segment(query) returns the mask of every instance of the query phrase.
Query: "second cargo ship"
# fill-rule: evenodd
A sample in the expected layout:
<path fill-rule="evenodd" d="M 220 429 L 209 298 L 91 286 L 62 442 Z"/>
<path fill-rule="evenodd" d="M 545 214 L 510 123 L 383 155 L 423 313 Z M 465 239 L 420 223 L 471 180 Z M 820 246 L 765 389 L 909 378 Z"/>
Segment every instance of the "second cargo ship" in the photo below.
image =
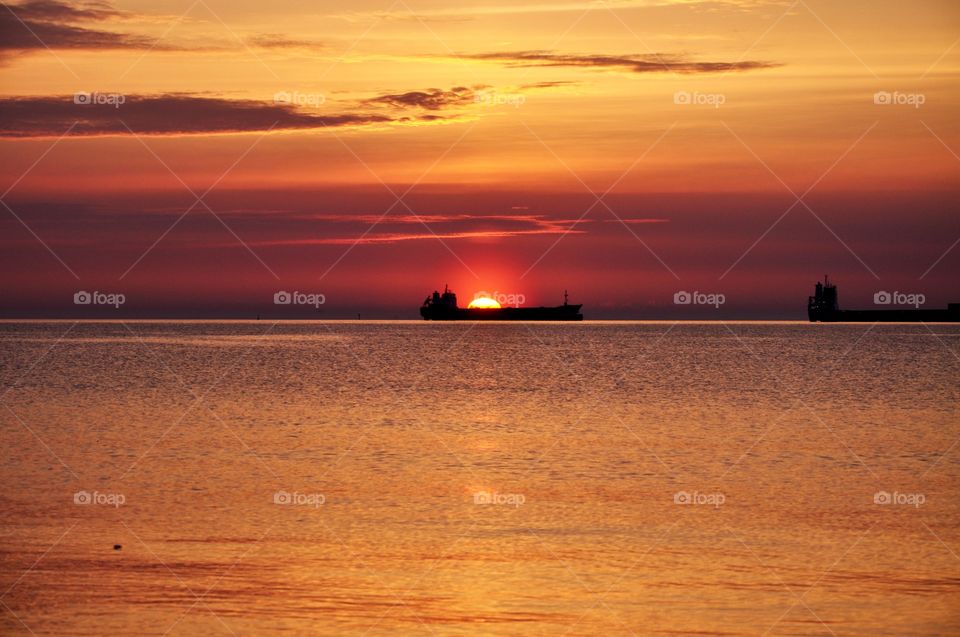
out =
<path fill-rule="evenodd" d="M 841 310 L 839 306 L 837 287 L 825 276 L 824 281 L 816 283 L 814 295 L 808 298 L 808 319 L 813 322 L 960 322 L 960 303 L 951 303 L 944 309 L 910 309 L 906 308 L 858 310 Z M 890 303 L 889 293 L 882 292 L 875 295 L 875 302 L 882 302 Z"/>

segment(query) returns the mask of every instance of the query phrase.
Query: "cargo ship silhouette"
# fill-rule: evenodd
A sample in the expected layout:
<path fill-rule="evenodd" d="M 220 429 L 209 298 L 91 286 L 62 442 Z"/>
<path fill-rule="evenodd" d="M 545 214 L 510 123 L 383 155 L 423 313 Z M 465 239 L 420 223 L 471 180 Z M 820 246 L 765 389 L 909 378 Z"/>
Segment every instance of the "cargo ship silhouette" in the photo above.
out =
<path fill-rule="evenodd" d="M 808 298 L 808 315 L 810 322 L 960 322 L 960 303 L 950 303 L 946 309 L 887 309 L 865 310 L 839 310 L 837 287 L 825 275 L 823 283 L 817 281 L 814 295 Z"/>
<path fill-rule="evenodd" d="M 421 316 L 426 320 L 453 320 L 474 321 L 481 320 L 504 321 L 580 321 L 584 318 L 580 311 L 582 304 L 569 304 L 566 291 L 564 293 L 564 304 L 556 307 L 504 307 L 464 308 L 458 307 L 456 294 L 446 286 L 444 292 L 434 291 L 432 295 L 426 298 L 420 309 Z"/>

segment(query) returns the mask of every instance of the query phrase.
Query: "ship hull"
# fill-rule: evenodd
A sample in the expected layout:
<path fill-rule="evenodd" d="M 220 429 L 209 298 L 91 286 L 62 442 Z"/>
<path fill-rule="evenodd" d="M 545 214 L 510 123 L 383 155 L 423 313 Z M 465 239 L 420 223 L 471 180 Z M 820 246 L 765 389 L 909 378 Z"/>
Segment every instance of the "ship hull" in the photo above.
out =
<path fill-rule="evenodd" d="M 583 316 L 580 312 L 581 305 L 565 305 L 554 307 L 511 307 L 484 309 L 470 308 L 455 308 L 424 306 L 420 311 L 422 317 L 426 320 L 453 321 L 583 321 Z"/>
<path fill-rule="evenodd" d="M 814 322 L 921 322 L 927 323 L 948 322 L 960 322 L 960 312 L 950 309 L 936 310 L 932 309 L 876 310 L 818 310 L 811 307 L 808 311 L 809 321 Z"/>

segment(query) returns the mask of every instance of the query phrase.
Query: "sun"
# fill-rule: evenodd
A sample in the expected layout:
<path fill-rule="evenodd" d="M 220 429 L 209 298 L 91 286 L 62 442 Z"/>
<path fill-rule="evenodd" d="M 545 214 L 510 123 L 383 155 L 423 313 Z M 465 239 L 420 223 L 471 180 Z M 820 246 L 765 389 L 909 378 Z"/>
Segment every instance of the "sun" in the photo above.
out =
<path fill-rule="evenodd" d="M 496 309 L 501 308 L 501 305 L 494 299 L 487 297 L 477 297 L 468 304 L 468 309 Z"/>

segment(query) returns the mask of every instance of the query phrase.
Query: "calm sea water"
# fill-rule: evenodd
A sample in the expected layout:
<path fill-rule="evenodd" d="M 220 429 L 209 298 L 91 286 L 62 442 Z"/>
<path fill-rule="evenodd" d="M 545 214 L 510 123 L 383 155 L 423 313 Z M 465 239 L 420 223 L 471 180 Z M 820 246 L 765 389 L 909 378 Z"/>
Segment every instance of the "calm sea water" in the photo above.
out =
<path fill-rule="evenodd" d="M 565 324 L 0 322 L 0 416 L 3 454 L 0 469 L 0 630 L 3 634 L 128 635 L 931 635 L 960 634 L 960 419 L 958 415 L 960 327 L 936 325 L 880 325 L 601 323 Z"/>

